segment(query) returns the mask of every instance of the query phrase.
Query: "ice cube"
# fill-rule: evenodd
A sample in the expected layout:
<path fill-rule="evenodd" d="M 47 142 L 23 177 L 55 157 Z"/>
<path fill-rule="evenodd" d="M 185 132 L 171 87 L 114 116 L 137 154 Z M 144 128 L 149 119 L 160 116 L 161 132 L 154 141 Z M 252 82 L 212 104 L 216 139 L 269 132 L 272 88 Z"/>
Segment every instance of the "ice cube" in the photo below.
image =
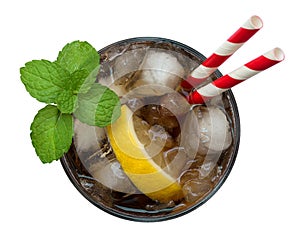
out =
<path fill-rule="evenodd" d="M 113 70 L 110 62 L 104 62 L 100 65 L 99 70 L 99 72 L 97 77 L 97 81 L 103 85 L 107 86 L 109 87 L 114 81 L 113 74 Z"/>
<path fill-rule="evenodd" d="M 186 99 L 181 95 L 177 92 L 171 92 L 173 93 L 168 93 L 164 95 L 160 98 L 160 105 L 168 110 L 175 116 L 178 118 L 180 118 L 184 115 L 190 110 L 190 106 Z"/>
<path fill-rule="evenodd" d="M 131 81 L 130 79 L 134 73 L 138 70 L 144 58 L 146 52 L 146 48 L 138 48 L 125 52 L 126 49 L 122 51 L 118 54 L 101 63 L 98 78 L 98 82 L 108 87 L 118 94 L 119 98 L 120 97 L 124 96 L 127 91 L 125 89 L 125 84 Z"/>
<path fill-rule="evenodd" d="M 172 137 L 162 126 L 158 125 L 152 125 L 148 132 L 149 134 L 149 136 L 152 142 L 154 142 L 158 145 L 162 147 L 170 148 L 174 146 L 174 141 Z"/>
<path fill-rule="evenodd" d="M 205 196 L 208 192 L 210 192 L 213 187 L 213 185 L 209 179 L 204 179 L 201 175 L 201 171 L 198 169 L 189 169 L 182 173 L 180 177 L 180 184 L 182 185 L 185 198 L 186 202 L 193 202 L 200 198 Z"/>
<path fill-rule="evenodd" d="M 94 179 L 95 179 L 102 184 L 107 187 L 115 191 L 121 192 L 129 194 L 138 193 L 137 189 L 132 183 L 124 172 L 119 162 L 115 159 L 115 160 L 108 162 L 98 162 L 92 165 L 90 169 L 89 170 Z"/>
<path fill-rule="evenodd" d="M 174 89 L 178 86 L 180 82 L 184 75 L 184 69 L 175 56 L 165 51 L 161 50 L 153 49 L 148 50 L 144 59 L 140 67 L 140 70 L 137 74 L 134 79 L 134 83 L 131 83 L 127 88 L 133 89 L 139 86 L 146 85 L 153 85 L 157 84 L 165 86 Z"/>
<path fill-rule="evenodd" d="M 177 147 L 179 146 L 166 150 L 163 154 L 166 165 L 165 169 L 167 173 L 171 175 L 173 178 L 177 179 L 183 171 L 188 169 L 190 167 L 189 158 L 186 152 L 183 147 Z"/>
<path fill-rule="evenodd" d="M 99 141 L 103 139 L 105 136 L 105 132 L 103 128 L 98 127 L 94 126 L 90 126 L 86 124 L 81 122 L 77 119 L 75 119 L 74 124 L 74 143 L 76 148 L 79 153 L 82 152 L 87 152 L 92 153 L 98 150 L 99 148 Z"/>
<path fill-rule="evenodd" d="M 140 49 L 135 49 L 124 53 L 115 58 L 115 62 L 113 67 L 113 71 L 114 79 L 117 80 L 122 77 L 129 75 L 130 75 L 139 69 L 142 62 L 146 53 L 146 49 L 144 48 L 138 48 Z"/>
<path fill-rule="evenodd" d="M 200 168 L 200 177 L 208 179 L 210 178 L 208 177 L 213 178 L 214 176 L 213 171 L 215 171 L 217 167 L 217 162 L 218 162 L 220 157 L 222 153 L 222 151 L 218 151 L 217 153 L 216 150 L 214 154 L 207 154 L 205 158 L 203 163 Z"/>
<path fill-rule="evenodd" d="M 181 141 L 182 145 L 188 152 L 188 154 L 192 153 L 195 149 L 201 155 L 208 155 L 213 154 L 220 155 L 222 151 L 226 149 L 231 145 L 232 139 L 229 122 L 224 112 L 220 108 L 216 107 L 204 107 L 196 106 L 186 117 L 184 121 L 183 126 L 181 133 Z"/>
<path fill-rule="evenodd" d="M 200 170 L 198 169 L 189 169 L 185 171 L 181 174 L 180 179 L 180 184 L 183 185 L 188 181 L 198 179 L 200 179 Z"/>
<path fill-rule="evenodd" d="M 203 146 L 209 153 L 221 151 L 227 149 L 230 145 L 232 141 L 230 126 L 229 122 L 224 112 L 220 108 L 216 107 L 210 107 L 206 108 L 202 107 L 201 110 L 202 114 L 202 118 L 199 119 L 199 128 L 198 133 L 199 131 L 200 145 L 199 152 L 203 154 Z"/>
<path fill-rule="evenodd" d="M 137 98 L 133 97 L 134 98 L 126 99 L 125 98 L 121 101 L 124 101 L 124 104 L 126 101 L 126 105 L 130 108 L 132 112 L 134 112 L 138 110 L 144 106 L 144 103 L 142 99 Z"/>
<path fill-rule="evenodd" d="M 189 202 L 194 202 L 199 199 L 203 197 L 209 192 L 211 191 L 212 187 L 212 185 L 205 181 L 196 179 L 194 180 L 190 180 L 186 182 L 183 186 L 183 191 L 185 198 L 186 201 Z"/>
<path fill-rule="evenodd" d="M 195 158 L 198 151 L 200 142 L 199 137 L 199 125 L 197 113 L 192 110 L 190 111 L 189 111 L 184 120 L 183 124 L 181 128 L 180 137 L 180 146 L 184 148 L 191 159 Z"/>
<path fill-rule="evenodd" d="M 150 84 L 161 84 L 173 88 L 177 87 L 180 80 L 184 74 L 184 70 L 182 66 L 178 61 L 176 57 L 171 54 L 164 51 L 153 50 L 149 50 L 147 53 L 145 58 L 140 69 L 143 70 L 141 74 L 141 78 Z"/>
<path fill-rule="evenodd" d="M 172 143 L 172 138 L 165 130 L 162 126 L 158 125 L 154 125 L 149 129 L 148 133 L 151 143 L 146 147 L 145 147 L 147 152 L 151 157 L 157 155 L 163 148 L 168 140 L 170 141 L 167 143 Z"/>
<path fill-rule="evenodd" d="M 151 140 L 149 136 L 149 130 L 151 126 L 145 121 L 139 117 L 135 115 L 132 116 L 134 127 L 137 137 L 142 144 L 146 146 L 150 144 L 151 142 Z"/>
<path fill-rule="evenodd" d="M 114 72 L 112 66 L 113 65 L 109 62 L 105 62 L 100 65 L 99 73 L 97 78 L 97 82 L 101 83 L 100 84 L 108 87 L 112 90 L 120 97 L 124 96 L 126 92 L 126 91 L 123 84 L 119 82 L 115 82 Z"/>

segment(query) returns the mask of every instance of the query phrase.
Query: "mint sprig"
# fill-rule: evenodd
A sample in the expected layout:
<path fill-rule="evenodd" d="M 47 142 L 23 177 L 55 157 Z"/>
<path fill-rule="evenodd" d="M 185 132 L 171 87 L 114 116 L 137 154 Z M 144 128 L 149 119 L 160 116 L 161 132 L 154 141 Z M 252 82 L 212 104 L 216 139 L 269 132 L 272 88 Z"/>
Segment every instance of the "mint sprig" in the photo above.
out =
<path fill-rule="evenodd" d="M 41 109 L 35 117 L 31 125 L 31 135 L 32 143 L 37 154 L 43 163 L 49 163 L 60 158 L 64 153 L 68 151 L 72 142 L 73 131 L 73 115 L 82 122 L 95 126 L 104 127 L 115 121 L 120 116 L 120 104 L 118 96 L 110 89 L 95 82 L 99 69 L 99 65 L 100 57 L 96 50 L 88 42 L 75 41 L 66 45 L 59 53 L 56 61 L 52 62 L 45 60 L 34 60 L 27 63 L 20 69 L 21 79 L 30 95 L 40 101 L 48 104 L 45 108 Z"/>

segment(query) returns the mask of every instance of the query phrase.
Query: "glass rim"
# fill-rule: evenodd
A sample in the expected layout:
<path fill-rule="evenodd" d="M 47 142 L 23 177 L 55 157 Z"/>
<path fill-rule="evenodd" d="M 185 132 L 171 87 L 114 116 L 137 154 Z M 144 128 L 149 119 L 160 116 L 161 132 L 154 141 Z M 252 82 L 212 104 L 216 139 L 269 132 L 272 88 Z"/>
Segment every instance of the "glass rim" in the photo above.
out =
<path fill-rule="evenodd" d="M 102 210 L 107 213 L 120 218 L 132 221 L 141 222 L 155 222 L 164 221 L 180 217 L 191 212 L 206 203 L 222 186 L 230 174 L 235 162 L 239 148 L 240 138 L 240 121 L 238 109 L 237 104 L 234 97 L 233 93 L 229 88 L 225 93 L 230 101 L 231 108 L 233 109 L 233 117 L 235 126 L 233 136 L 234 134 L 233 143 L 233 151 L 231 155 L 224 173 L 214 188 L 202 199 L 194 204 L 190 206 L 186 209 L 179 211 L 173 214 L 172 213 L 164 215 L 160 217 L 152 216 L 136 216 L 122 213 L 118 210 L 113 209 L 95 201 L 90 197 L 88 192 L 82 188 L 81 184 L 77 182 L 77 180 L 75 176 L 67 164 L 67 159 L 66 155 L 60 158 L 61 164 L 63 168 L 69 179 L 76 188 L 87 200 L 98 208 Z M 203 61 L 207 58 L 204 55 L 189 46 L 174 40 L 160 37 L 135 37 L 118 41 L 108 45 L 98 51 L 99 54 L 104 52 L 111 47 L 126 43 L 141 42 L 151 41 L 156 42 L 164 42 L 173 44 L 192 54 L 194 56 L 198 58 Z M 214 73 L 218 78 L 222 76 L 222 74 L 218 69 Z"/>

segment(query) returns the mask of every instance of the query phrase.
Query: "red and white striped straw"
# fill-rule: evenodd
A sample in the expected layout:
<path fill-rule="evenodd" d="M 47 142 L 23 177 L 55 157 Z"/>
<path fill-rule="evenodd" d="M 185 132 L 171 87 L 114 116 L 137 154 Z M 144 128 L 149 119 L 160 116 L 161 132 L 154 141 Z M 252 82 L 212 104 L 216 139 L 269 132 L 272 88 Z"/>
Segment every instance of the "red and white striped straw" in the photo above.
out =
<path fill-rule="evenodd" d="M 243 45 L 247 41 L 260 29 L 262 28 L 263 24 L 261 19 L 257 16 L 252 16 L 230 37 L 209 57 L 198 67 L 194 70 L 186 80 L 181 83 L 181 86 L 186 89 L 190 89 L 190 88 L 199 86 L 202 83 L 223 63 Z"/>
<path fill-rule="evenodd" d="M 208 84 L 200 88 L 193 91 L 187 98 L 190 104 L 202 104 L 211 98 L 220 94 L 238 84 L 268 68 L 280 62 L 284 59 L 284 55 L 283 51 L 279 48 L 275 48 L 253 60 L 244 65 L 228 74 L 223 76 Z"/>

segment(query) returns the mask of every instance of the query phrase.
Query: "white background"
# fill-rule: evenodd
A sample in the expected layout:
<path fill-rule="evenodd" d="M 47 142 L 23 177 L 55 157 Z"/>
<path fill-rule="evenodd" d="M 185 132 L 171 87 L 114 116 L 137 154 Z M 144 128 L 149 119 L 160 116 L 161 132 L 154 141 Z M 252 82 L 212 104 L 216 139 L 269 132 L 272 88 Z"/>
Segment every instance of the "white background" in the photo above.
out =
<path fill-rule="evenodd" d="M 299 241 L 300 207 L 299 189 L 300 181 L 299 136 L 299 46 L 299 25 L 300 19 L 296 0 L 268 1 L 257 0 L 245 1 L 224 0 L 191 1 L 187 0 L 177 1 L 152 0 L 148 1 L 117 1 L 113 0 L 101 1 L 55 1 L 12 0 L 1 2 L 0 9 L 1 113 L 1 166 L 0 183 L 1 189 L 0 224 L 0 241 L 9 241 L 192 241 Z M 69 181 L 58 161 L 44 166 L 36 156 L 30 140 L 29 129 L 32 120 L 37 111 L 44 106 L 31 97 L 26 91 L 19 77 L 19 69 L 27 61 L 44 58 L 54 60 L 59 50 L 68 42 L 79 39 L 88 41 L 98 49 L 116 41 L 131 37 L 144 36 L 158 36 L 173 39 L 188 45 L 208 56 L 254 13 L 264 20 L 264 27 L 219 69 L 225 74 L 256 57 L 277 46 L 285 50 L 286 58 L 283 62 L 239 85 L 233 89 L 239 108 L 242 128 L 241 143 L 236 163 L 227 181 L 214 197 L 203 206 L 188 215 L 170 221 L 155 223 L 139 223 L 119 219 L 105 213 L 93 206 L 81 196 Z"/>

